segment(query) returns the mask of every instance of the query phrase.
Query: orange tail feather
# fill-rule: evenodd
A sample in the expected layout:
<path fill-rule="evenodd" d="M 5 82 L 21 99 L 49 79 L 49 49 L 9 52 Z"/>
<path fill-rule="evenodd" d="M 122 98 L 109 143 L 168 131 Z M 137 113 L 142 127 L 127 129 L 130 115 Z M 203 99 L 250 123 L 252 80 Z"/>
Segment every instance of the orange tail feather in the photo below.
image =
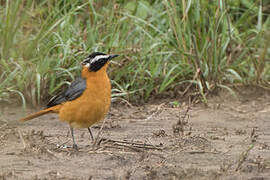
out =
<path fill-rule="evenodd" d="M 35 118 L 48 113 L 59 112 L 60 107 L 56 106 L 46 109 L 40 111 L 29 115 L 25 117 L 20 119 L 20 121 L 27 121 Z"/>

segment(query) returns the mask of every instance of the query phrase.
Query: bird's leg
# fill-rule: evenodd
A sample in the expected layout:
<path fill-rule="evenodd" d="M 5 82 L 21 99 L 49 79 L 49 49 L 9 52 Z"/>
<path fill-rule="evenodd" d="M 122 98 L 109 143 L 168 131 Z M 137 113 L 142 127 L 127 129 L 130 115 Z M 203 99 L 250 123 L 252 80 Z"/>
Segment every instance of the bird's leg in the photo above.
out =
<path fill-rule="evenodd" d="M 87 128 L 88 130 L 92 141 L 94 141 L 93 135 L 91 131 L 90 127 Z"/>
<path fill-rule="evenodd" d="M 73 129 L 74 128 L 70 127 L 71 134 L 72 136 L 73 144 L 73 148 L 77 150 L 78 148 L 77 144 L 75 142 Z"/>

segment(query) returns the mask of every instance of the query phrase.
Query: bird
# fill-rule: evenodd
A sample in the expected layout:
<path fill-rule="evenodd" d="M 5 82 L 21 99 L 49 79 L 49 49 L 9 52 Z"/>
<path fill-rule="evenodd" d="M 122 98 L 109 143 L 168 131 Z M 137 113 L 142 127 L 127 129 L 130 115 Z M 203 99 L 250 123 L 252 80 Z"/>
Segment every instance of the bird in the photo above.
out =
<path fill-rule="evenodd" d="M 82 68 L 81 72 L 81 76 L 76 78 L 70 85 L 70 86 L 63 91 L 59 94 L 51 98 L 44 109 L 20 119 L 20 121 L 27 121 L 49 113 L 57 113 L 60 120 L 69 124 L 73 142 L 73 148 L 78 149 L 74 136 L 74 128 L 87 128 L 91 138 L 93 142 L 94 139 L 90 127 L 97 122 L 103 120 L 108 112 L 110 107 L 111 101 L 111 85 L 110 80 L 107 74 L 107 70 L 110 60 L 119 56 L 120 55 L 114 54 L 107 54 L 99 52 L 94 52 L 87 56 L 81 63 Z"/>

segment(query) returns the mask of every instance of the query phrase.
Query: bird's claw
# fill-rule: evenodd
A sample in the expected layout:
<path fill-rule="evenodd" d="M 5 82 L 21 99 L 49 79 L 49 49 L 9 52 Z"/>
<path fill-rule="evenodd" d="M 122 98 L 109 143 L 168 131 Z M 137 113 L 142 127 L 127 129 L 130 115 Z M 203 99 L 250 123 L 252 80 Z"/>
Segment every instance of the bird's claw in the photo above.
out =
<path fill-rule="evenodd" d="M 73 149 L 78 150 L 78 148 L 77 144 L 73 144 Z"/>

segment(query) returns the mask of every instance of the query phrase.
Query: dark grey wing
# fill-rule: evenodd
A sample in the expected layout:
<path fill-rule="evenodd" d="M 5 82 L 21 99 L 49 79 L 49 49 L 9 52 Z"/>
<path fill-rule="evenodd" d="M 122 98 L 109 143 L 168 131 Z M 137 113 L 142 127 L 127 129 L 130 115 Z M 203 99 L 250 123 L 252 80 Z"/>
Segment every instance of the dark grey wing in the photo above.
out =
<path fill-rule="evenodd" d="M 59 94 L 54 97 L 48 102 L 47 107 L 51 107 L 62 103 L 67 101 L 71 101 L 79 97 L 83 93 L 86 88 L 86 80 L 82 78 L 76 78 L 67 89 L 63 92 Z"/>

